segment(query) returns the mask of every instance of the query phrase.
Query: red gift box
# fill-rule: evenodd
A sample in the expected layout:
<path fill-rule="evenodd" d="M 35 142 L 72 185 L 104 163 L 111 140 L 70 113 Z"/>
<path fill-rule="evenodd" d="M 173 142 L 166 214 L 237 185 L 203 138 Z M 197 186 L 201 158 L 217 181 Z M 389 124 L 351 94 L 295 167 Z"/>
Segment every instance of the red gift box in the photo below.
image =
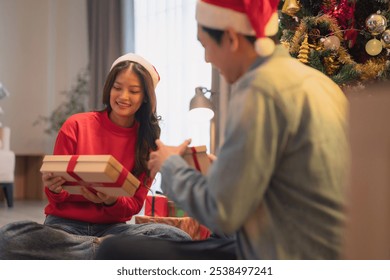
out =
<path fill-rule="evenodd" d="M 155 195 L 148 195 L 145 201 L 145 215 L 150 216 L 163 217 L 167 217 L 169 212 L 168 209 L 168 198 L 163 195 L 157 194 Z"/>
<path fill-rule="evenodd" d="M 178 207 L 177 206 L 173 201 L 169 200 L 168 201 L 168 216 L 171 217 L 186 217 L 187 215 L 187 213 L 183 210 Z"/>

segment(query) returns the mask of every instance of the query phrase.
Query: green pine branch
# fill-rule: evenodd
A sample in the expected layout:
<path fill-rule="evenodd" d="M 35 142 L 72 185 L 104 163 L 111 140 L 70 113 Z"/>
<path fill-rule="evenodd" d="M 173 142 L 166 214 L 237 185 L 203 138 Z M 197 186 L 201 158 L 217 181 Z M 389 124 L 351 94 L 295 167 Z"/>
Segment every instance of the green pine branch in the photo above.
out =
<path fill-rule="evenodd" d="M 33 122 L 34 126 L 41 124 L 48 125 L 44 130 L 45 133 L 51 135 L 56 135 L 67 118 L 72 115 L 78 113 L 87 111 L 87 102 L 89 91 L 89 73 L 87 69 L 77 75 L 76 83 L 72 86 L 70 90 L 61 92 L 61 94 L 65 95 L 65 100 L 56 108 L 52 112 L 49 116 L 38 116 L 37 120 Z"/>

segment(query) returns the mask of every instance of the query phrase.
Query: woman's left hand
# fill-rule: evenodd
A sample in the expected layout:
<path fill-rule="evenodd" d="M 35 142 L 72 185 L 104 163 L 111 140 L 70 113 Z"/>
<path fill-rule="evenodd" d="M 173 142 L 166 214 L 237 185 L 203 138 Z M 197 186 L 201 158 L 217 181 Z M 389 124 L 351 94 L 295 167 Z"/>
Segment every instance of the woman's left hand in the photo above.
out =
<path fill-rule="evenodd" d="M 81 191 L 83 196 L 88 200 L 94 203 L 103 203 L 107 206 L 109 206 L 115 204 L 117 200 L 117 198 L 112 196 L 107 195 L 103 193 L 99 192 L 94 193 L 90 191 L 86 188 L 85 187 L 81 187 Z"/>

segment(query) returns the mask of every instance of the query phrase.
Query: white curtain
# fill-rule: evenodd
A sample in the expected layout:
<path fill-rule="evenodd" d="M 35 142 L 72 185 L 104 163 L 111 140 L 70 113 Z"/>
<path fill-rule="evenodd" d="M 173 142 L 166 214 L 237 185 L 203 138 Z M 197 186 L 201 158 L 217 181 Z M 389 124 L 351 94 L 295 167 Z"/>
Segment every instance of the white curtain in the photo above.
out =
<path fill-rule="evenodd" d="M 212 71 L 210 64 L 205 63 L 203 46 L 197 41 L 197 26 L 195 18 L 195 8 L 196 0 L 134 0 L 134 49 L 136 53 L 144 57 L 154 65 L 161 76 L 161 80 L 156 90 L 157 98 L 157 112 L 162 118 L 161 127 L 162 131 L 161 140 L 168 145 L 177 145 L 188 138 L 192 138 L 192 145 L 206 145 L 210 150 L 210 121 L 190 121 L 188 114 L 190 100 L 195 93 L 195 88 L 199 86 L 210 88 Z"/>

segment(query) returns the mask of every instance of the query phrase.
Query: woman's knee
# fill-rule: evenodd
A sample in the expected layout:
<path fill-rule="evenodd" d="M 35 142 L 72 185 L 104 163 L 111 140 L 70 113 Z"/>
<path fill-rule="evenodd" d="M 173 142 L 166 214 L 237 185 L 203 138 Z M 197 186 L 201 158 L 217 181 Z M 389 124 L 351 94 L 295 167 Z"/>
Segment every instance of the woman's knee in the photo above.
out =
<path fill-rule="evenodd" d="M 155 223 L 151 224 L 147 224 L 149 226 L 147 235 L 149 236 L 153 236 L 166 239 L 177 240 L 192 240 L 191 236 L 189 234 L 182 230 L 176 227 L 170 225 Z"/>
<path fill-rule="evenodd" d="M 20 236 L 26 233 L 28 233 L 32 231 L 42 227 L 43 226 L 35 222 L 29 221 L 20 221 L 16 222 L 10 223 L 0 228 L 0 232 L 2 237 L 7 239 L 12 238 L 15 236 Z"/>
<path fill-rule="evenodd" d="M 10 223 L 0 228 L 0 259 L 8 258 L 7 253 L 13 249 L 19 246 L 22 244 L 26 243 L 26 237 L 27 239 L 30 233 L 37 229 L 40 225 L 37 223 L 29 221 L 19 221 L 17 222 Z"/>

